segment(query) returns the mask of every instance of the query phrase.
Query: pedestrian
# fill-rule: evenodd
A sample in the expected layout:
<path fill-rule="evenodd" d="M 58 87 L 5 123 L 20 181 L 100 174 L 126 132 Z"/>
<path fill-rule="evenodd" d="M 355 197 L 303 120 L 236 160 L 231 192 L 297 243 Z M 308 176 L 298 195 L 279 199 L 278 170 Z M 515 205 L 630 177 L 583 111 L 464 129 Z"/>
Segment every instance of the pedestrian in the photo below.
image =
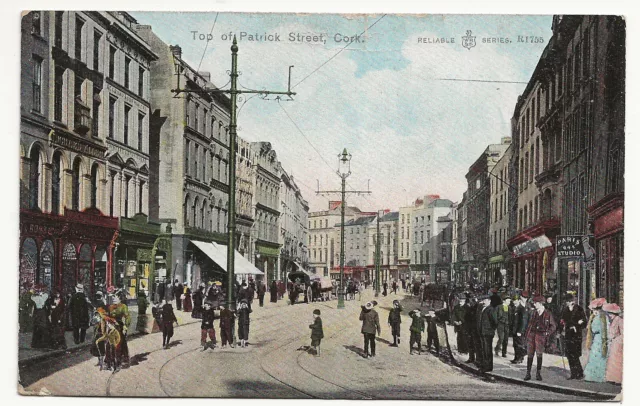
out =
<path fill-rule="evenodd" d="M 198 319 L 202 319 L 203 306 L 205 295 L 205 291 L 206 285 L 202 281 L 197 290 L 193 295 L 193 303 L 192 318 Z"/>
<path fill-rule="evenodd" d="M 572 294 L 568 294 L 563 298 L 566 305 L 561 315 L 560 324 L 564 338 L 564 352 L 567 357 L 571 374 L 568 379 L 580 379 L 584 378 L 583 369 L 580 360 L 582 353 L 582 330 L 586 327 L 587 323 L 585 312 L 580 306 L 575 303 L 575 299 Z"/>
<path fill-rule="evenodd" d="M 440 347 L 437 328 L 437 317 L 434 310 L 430 310 L 427 315 L 426 318 L 427 342 L 427 351 L 431 351 L 431 345 L 433 344 L 437 355 L 441 354 L 440 353 Z"/>
<path fill-rule="evenodd" d="M 234 327 L 235 313 L 229 309 L 227 307 L 225 303 L 220 303 L 220 320 L 219 324 L 222 348 L 226 348 L 227 343 L 232 347 L 230 348 L 235 348 L 233 333 Z"/>
<path fill-rule="evenodd" d="M 481 373 L 489 372 L 493 370 L 493 358 L 492 345 L 498 323 L 496 316 L 495 308 L 490 306 L 492 298 L 488 295 L 484 295 L 479 298 L 479 306 L 478 306 L 476 319 L 477 325 L 477 332 L 480 345 L 479 351 L 476 355 L 478 358 L 478 366 Z"/>
<path fill-rule="evenodd" d="M 535 309 L 528 324 L 526 336 L 527 346 L 527 372 L 524 380 L 527 381 L 531 379 L 531 370 L 533 363 L 534 354 L 537 355 L 537 361 L 536 380 L 542 381 L 541 371 L 542 367 L 543 355 L 550 338 L 556 332 L 556 325 L 553 316 L 544 306 L 545 300 L 543 296 L 537 295 L 533 300 Z"/>
<path fill-rule="evenodd" d="M 33 321 L 33 330 L 31 348 L 50 348 L 50 336 L 49 309 L 47 303 L 49 296 L 44 285 L 36 285 L 34 294 L 31 296 L 31 300 L 34 304 L 32 317 Z"/>
<path fill-rule="evenodd" d="M 178 321 L 173 310 L 171 303 L 164 301 L 162 308 L 162 321 L 163 343 L 163 349 L 169 349 L 169 344 L 172 337 L 174 333 L 173 322 L 178 326 Z"/>
<path fill-rule="evenodd" d="M 620 315 L 621 311 L 620 307 L 616 304 L 603 304 L 603 309 L 609 317 L 609 327 L 608 332 L 609 344 L 608 348 L 609 352 L 607 361 L 606 374 L 606 381 L 618 384 L 622 384 L 623 364 L 623 319 Z"/>
<path fill-rule="evenodd" d="M 138 313 L 136 331 L 143 333 L 147 333 L 146 329 L 147 327 L 147 315 L 146 313 L 149 302 L 147 297 L 145 291 L 140 291 L 137 299 Z"/>
<path fill-rule="evenodd" d="M 386 298 L 387 294 L 388 284 L 386 280 L 385 280 L 383 284 L 383 291 L 382 293 Z"/>
<path fill-rule="evenodd" d="M 392 288 L 394 295 L 397 294 L 397 290 L 398 286 L 396 281 L 395 278 L 392 282 Z"/>
<path fill-rule="evenodd" d="M 315 351 L 315 355 L 318 356 L 320 355 L 320 349 L 321 339 L 324 338 L 322 322 L 320 315 L 321 313 L 319 309 L 315 309 L 313 312 L 313 319 L 314 319 L 313 323 L 308 326 L 311 330 L 311 346 Z"/>
<path fill-rule="evenodd" d="M 416 343 L 418 347 L 418 354 L 421 355 L 421 335 L 425 330 L 425 321 L 421 314 L 420 310 L 421 309 L 417 308 L 409 313 L 409 315 L 412 319 L 412 323 L 410 327 L 410 354 L 413 355 L 413 344 Z"/>
<path fill-rule="evenodd" d="M 513 299 L 516 303 L 513 328 L 512 329 L 514 353 L 514 359 L 510 361 L 513 364 L 520 364 L 524 362 L 524 358 L 527 353 L 526 346 L 526 332 L 531 315 L 531 311 L 528 306 L 527 302 L 529 294 L 526 290 L 519 295 L 514 295 Z"/>
<path fill-rule="evenodd" d="M 400 334 L 401 316 L 402 308 L 398 300 L 393 300 L 393 308 L 390 310 L 388 318 L 388 324 L 391 328 L 393 339 L 393 343 L 389 345 L 397 348 L 400 343 Z"/>
<path fill-rule="evenodd" d="M 167 280 L 166 285 L 164 291 L 165 295 L 164 296 L 164 300 L 168 303 L 174 300 L 174 287 L 171 283 L 171 279 Z"/>
<path fill-rule="evenodd" d="M 72 296 L 69 303 L 69 312 L 71 316 L 71 321 L 75 345 L 76 344 L 84 343 L 86 336 L 86 331 L 89 326 L 89 304 L 84 292 L 84 286 L 81 284 L 77 284 L 75 288 L 75 292 Z"/>
<path fill-rule="evenodd" d="M 469 353 L 468 338 L 463 325 L 464 323 L 467 308 L 466 303 L 466 296 L 460 296 L 457 304 L 455 305 L 453 310 L 452 321 L 456 335 L 456 339 L 457 349 L 458 353 L 463 354 Z"/>
<path fill-rule="evenodd" d="M 190 288 L 187 284 L 186 286 L 185 284 L 183 298 L 184 296 L 183 303 L 183 308 L 185 312 L 192 312 L 193 308 L 192 293 Z"/>
<path fill-rule="evenodd" d="M 254 299 L 256 290 L 256 285 L 254 281 L 250 277 L 249 284 L 249 285 L 247 289 L 247 294 L 248 308 L 251 309 L 252 307 L 252 303 Z"/>
<path fill-rule="evenodd" d="M 127 338 L 129 326 L 130 326 L 131 320 L 130 314 L 126 302 L 126 293 L 122 290 L 118 290 L 111 298 L 113 304 L 108 307 L 108 315 L 116 321 L 115 327 L 121 337 L 120 342 L 117 347 L 116 352 L 120 358 L 117 363 L 118 365 L 129 364 L 130 360 Z"/>
<path fill-rule="evenodd" d="M 298 290 L 297 284 L 295 284 L 291 283 L 289 293 L 290 304 L 293 305 L 295 305 L 299 293 Z"/>
<path fill-rule="evenodd" d="M 258 281 L 257 284 L 256 289 L 257 287 L 257 293 L 259 301 L 259 306 L 262 307 L 264 306 L 264 298 L 266 293 L 266 289 L 265 285 L 262 281 Z"/>
<path fill-rule="evenodd" d="M 589 350 L 589 354 L 587 363 L 584 369 L 584 380 L 592 382 L 605 382 L 608 350 L 608 325 L 606 315 L 602 308 L 606 301 L 603 297 L 594 300 L 590 303 L 591 315 L 588 323 L 587 332 L 586 346 Z"/>
<path fill-rule="evenodd" d="M 373 308 L 375 302 L 368 302 L 363 306 L 361 306 L 361 312 L 359 318 L 362 323 L 361 333 L 363 334 L 364 340 L 364 348 L 365 358 L 374 357 L 376 356 L 375 347 L 375 336 L 377 330 L 378 336 L 381 334 L 381 326 L 380 326 L 378 313 Z"/>
<path fill-rule="evenodd" d="M 154 303 L 156 304 L 160 304 L 165 297 L 165 289 L 166 287 L 164 281 L 160 280 L 159 279 L 156 283 L 156 291 L 154 297 Z"/>
<path fill-rule="evenodd" d="M 173 291 L 173 296 L 176 302 L 176 310 L 181 311 L 182 309 L 182 301 L 184 298 L 184 287 L 182 283 L 181 284 L 177 278 L 176 278 L 174 282 Z"/>
<path fill-rule="evenodd" d="M 49 298 L 50 303 L 48 304 L 50 321 L 51 335 L 51 347 L 54 349 L 66 349 L 65 330 L 65 304 L 60 293 L 56 291 L 51 298 Z"/>
<path fill-rule="evenodd" d="M 404 279 L 401 279 L 402 286 L 402 290 L 406 292 L 406 285 L 407 287 L 406 279 L 402 278 Z"/>
<path fill-rule="evenodd" d="M 495 348 L 495 355 L 505 358 L 507 357 L 508 338 L 510 337 L 512 317 L 511 299 L 505 292 L 501 296 L 502 304 L 498 305 L 495 309 L 497 324 L 497 328 L 496 330 L 498 338 Z"/>
<path fill-rule="evenodd" d="M 106 309 L 106 302 L 104 298 L 104 295 L 102 291 L 97 291 L 95 297 L 95 298 L 92 304 L 95 309 L 99 308 L 103 307 L 102 308 Z"/>
<path fill-rule="evenodd" d="M 276 280 L 273 280 L 270 286 L 270 302 L 273 303 L 277 303 L 278 299 L 278 286 Z"/>
<path fill-rule="evenodd" d="M 249 307 L 248 302 L 245 298 L 239 302 L 238 317 L 238 338 L 240 341 L 241 348 L 245 348 L 247 344 L 249 333 L 250 318 L 250 314 L 252 311 Z"/>
<path fill-rule="evenodd" d="M 464 325 L 467 336 L 467 340 L 469 347 L 469 358 L 465 363 L 473 363 L 478 365 L 480 355 L 481 347 L 480 339 L 477 328 L 477 312 L 479 305 L 476 297 L 470 295 L 467 301 L 468 308 L 466 309 L 465 316 L 465 321 Z"/>
<path fill-rule="evenodd" d="M 203 306 L 202 318 L 201 327 L 201 344 L 203 347 L 203 351 L 210 347 L 213 350 L 216 346 L 216 336 L 214 327 L 215 313 L 211 303 L 207 301 Z M 207 343 L 207 334 L 209 337 L 211 343 Z"/>

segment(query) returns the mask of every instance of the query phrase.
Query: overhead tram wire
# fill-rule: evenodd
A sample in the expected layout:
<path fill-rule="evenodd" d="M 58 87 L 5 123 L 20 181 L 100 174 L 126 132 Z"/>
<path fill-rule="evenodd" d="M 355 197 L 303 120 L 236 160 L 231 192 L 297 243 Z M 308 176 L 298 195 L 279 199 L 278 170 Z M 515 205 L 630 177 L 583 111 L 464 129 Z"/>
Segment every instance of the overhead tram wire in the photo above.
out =
<path fill-rule="evenodd" d="M 335 58 L 352 44 L 355 42 L 350 42 L 342 48 L 327 60 L 315 69 L 301 80 L 291 87 L 292 89 L 296 87 L 304 81 L 309 77 L 319 70 L 325 65 Z M 364 34 L 373 27 L 388 14 L 384 14 L 366 29 L 360 35 Z"/>
<path fill-rule="evenodd" d="M 207 39 L 205 46 L 201 59 L 201 60 L 196 71 L 199 72 L 202 63 L 208 47 L 208 45 L 210 41 L 208 40 Z M 209 37 L 212 38 L 212 34 L 216 24 L 219 14 L 219 12 L 217 12 L 210 32 Z"/>

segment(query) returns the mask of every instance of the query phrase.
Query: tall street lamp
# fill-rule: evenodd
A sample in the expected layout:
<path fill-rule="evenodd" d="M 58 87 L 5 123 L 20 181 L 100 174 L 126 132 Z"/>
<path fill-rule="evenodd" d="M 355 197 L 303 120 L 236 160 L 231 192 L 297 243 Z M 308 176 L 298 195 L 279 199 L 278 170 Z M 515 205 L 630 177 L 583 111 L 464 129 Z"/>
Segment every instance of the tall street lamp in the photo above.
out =
<path fill-rule="evenodd" d="M 380 285 L 381 287 L 380 278 L 380 256 L 381 252 L 380 245 L 380 220 L 383 215 L 384 217 L 384 210 L 379 210 L 377 215 L 376 234 L 375 243 L 376 257 L 376 261 L 375 265 L 376 269 L 375 295 L 375 297 L 379 297 L 380 293 Z"/>
<path fill-rule="evenodd" d="M 347 152 L 346 148 L 344 148 L 342 154 L 338 155 L 339 162 L 338 163 L 338 174 L 341 178 L 341 231 L 340 254 L 340 286 L 338 294 L 338 303 L 337 308 L 345 308 L 344 299 L 344 272 L 345 250 L 344 225 L 345 227 L 345 186 L 347 177 L 351 174 L 350 163 L 352 155 Z"/>

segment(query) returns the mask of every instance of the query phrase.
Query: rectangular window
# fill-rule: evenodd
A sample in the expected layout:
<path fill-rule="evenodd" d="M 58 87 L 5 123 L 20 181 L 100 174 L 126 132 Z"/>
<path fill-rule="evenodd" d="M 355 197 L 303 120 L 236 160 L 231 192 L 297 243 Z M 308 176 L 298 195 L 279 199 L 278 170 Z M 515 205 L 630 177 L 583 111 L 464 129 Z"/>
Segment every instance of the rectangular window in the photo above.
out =
<path fill-rule="evenodd" d="M 99 112 L 100 102 L 98 101 L 99 97 L 100 90 L 94 86 L 93 93 L 94 97 L 93 106 L 92 129 L 92 137 L 99 137 Z"/>
<path fill-rule="evenodd" d="M 123 140 L 124 144 L 128 145 L 129 137 L 129 123 L 131 106 L 125 106 L 124 111 L 124 138 Z"/>
<path fill-rule="evenodd" d="M 139 183 L 138 200 L 138 213 L 143 213 L 146 211 L 144 210 L 143 209 L 143 194 L 144 186 L 145 182 L 141 180 Z"/>
<path fill-rule="evenodd" d="M 202 122 L 203 126 L 202 132 L 206 137 L 207 133 L 207 118 L 208 110 L 205 108 L 203 108 L 203 118 Z M 235 151 L 238 153 L 241 151 Z"/>
<path fill-rule="evenodd" d="M 138 115 L 138 150 L 144 153 L 143 148 L 143 135 L 144 123 L 145 115 L 140 113 Z"/>
<path fill-rule="evenodd" d="M 424 243 L 424 233 L 422 230 L 420 233 L 421 239 L 421 243 Z"/>
<path fill-rule="evenodd" d="M 95 70 L 99 70 L 99 55 L 100 45 L 101 35 L 99 31 L 94 31 L 93 58 L 93 69 Z"/>
<path fill-rule="evenodd" d="M 534 98 L 532 98 L 531 111 L 532 132 L 535 127 L 537 121 L 536 120 L 536 99 Z"/>
<path fill-rule="evenodd" d="M 54 40 L 54 45 L 58 48 L 62 48 L 62 34 L 63 16 L 64 12 L 62 11 L 56 11 L 55 13 L 55 17 Z"/>
<path fill-rule="evenodd" d="M 108 135 L 110 139 L 114 139 L 115 137 L 115 121 L 116 107 L 117 99 L 113 97 L 109 97 L 109 108 Z"/>
<path fill-rule="evenodd" d="M 33 73 L 33 81 L 32 85 L 33 97 L 33 110 L 37 112 L 42 112 L 42 62 L 43 62 L 41 58 L 34 55 L 33 60 L 34 60 Z"/>
<path fill-rule="evenodd" d="M 131 59 L 127 57 L 125 57 L 124 76 L 124 87 L 128 89 L 129 89 L 130 83 L 130 71 Z"/>
<path fill-rule="evenodd" d="M 189 101 L 187 101 L 186 106 L 186 113 L 185 122 L 187 126 L 191 126 L 190 113 L 191 106 L 191 102 Z"/>
<path fill-rule="evenodd" d="M 109 212 L 111 217 L 115 216 L 114 215 L 114 210 L 115 188 L 115 182 L 116 172 L 111 172 L 110 175 L 110 185 L 109 206 Z"/>
<path fill-rule="evenodd" d="M 190 176 L 191 172 L 189 163 L 190 155 L 190 142 L 191 141 L 187 140 L 185 142 L 185 163 L 186 175 L 189 176 Z"/>
<path fill-rule="evenodd" d="M 75 58 L 78 60 L 82 60 L 82 32 L 84 24 L 84 20 L 76 15 L 75 24 Z"/>
<path fill-rule="evenodd" d="M 129 188 L 131 177 L 127 176 L 125 178 L 124 203 L 124 213 L 122 213 L 123 217 L 129 217 L 129 211 L 128 213 L 129 203 Z"/>
<path fill-rule="evenodd" d="M 196 131 L 200 131 L 199 124 L 199 106 L 196 102 L 195 107 L 195 112 L 194 116 L 195 120 L 194 128 Z"/>
<path fill-rule="evenodd" d="M 430 232 L 431 231 L 427 230 L 427 240 L 431 239 L 430 238 Z"/>
<path fill-rule="evenodd" d="M 115 47 L 111 46 L 109 48 L 109 65 L 108 76 L 111 80 L 115 79 L 115 66 L 117 50 Z"/>
<path fill-rule="evenodd" d="M 198 161 L 200 149 L 198 144 L 196 142 L 195 147 L 194 161 L 195 165 L 195 178 L 198 179 L 199 179 L 199 168 Z"/>
<path fill-rule="evenodd" d="M 54 97 L 54 121 L 62 121 L 62 106 L 63 80 L 64 70 L 61 66 L 56 66 L 55 69 Z"/>
<path fill-rule="evenodd" d="M 35 11 L 31 13 L 32 17 L 32 28 L 31 32 L 32 34 L 40 36 L 41 34 L 41 12 L 39 11 Z"/>
<path fill-rule="evenodd" d="M 143 67 L 139 67 L 138 80 L 138 95 L 144 98 L 144 82 L 145 70 Z"/>

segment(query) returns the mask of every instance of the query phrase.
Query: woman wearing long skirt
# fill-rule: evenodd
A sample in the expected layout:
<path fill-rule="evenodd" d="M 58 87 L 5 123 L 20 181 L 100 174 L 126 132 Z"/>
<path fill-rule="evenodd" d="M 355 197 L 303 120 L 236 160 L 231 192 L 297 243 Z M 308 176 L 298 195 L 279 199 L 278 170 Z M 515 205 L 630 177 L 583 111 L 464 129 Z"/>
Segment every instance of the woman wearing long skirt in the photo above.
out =
<path fill-rule="evenodd" d="M 606 381 L 620 384 L 622 383 L 623 365 L 623 319 L 620 315 L 621 311 L 620 307 L 616 304 L 605 304 L 602 309 L 609 315 L 609 327 L 608 331 L 609 343 L 609 353 L 606 370 Z"/>
<path fill-rule="evenodd" d="M 187 286 L 185 287 L 183 305 L 183 310 L 186 312 L 192 312 L 193 308 L 193 304 L 192 299 L 191 292 L 190 288 Z"/>
<path fill-rule="evenodd" d="M 48 307 L 50 310 L 51 332 L 51 346 L 55 349 L 66 349 L 65 330 L 64 320 L 65 312 L 65 306 L 60 293 L 55 293 L 52 298 L 49 299 Z"/>
<path fill-rule="evenodd" d="M 247 342 L 249 333 L 250 317 L 249 315 L 252 311 L 248 306 L 246 299 L 242 299 L 239 304 L 238 315 L 238 339 L 240 340 L 240 344 L 242 348 L 246 347 Z"/>
<path fill-rule="evenodd" d="M 278 297 L 278 289 L 277 282 L 274 280 L 273 280 L 270 286 L 270 302 L 275 303 L 277 303 Z"/>
<path fill-rule="evenodd" d="M 587 330 L 587 337 L 586 346 L 589 350 L 589 354 L 587 364 L 584 370 L 584 380 L 592 382 L 605 382 L 605 377 L 607 362 L 608 346 L 607 327 L 607 319 L 605 314 L 602 310 L 602 306 L 607 302 L 603 297 L 592 301 L 589 307 L 592 311 Z"/>
<path fill-rule="evenodd" d="M 34 304 L 33 317 L 33 330 L 31 348 L 49 348 L 50 344 L 49 308 L 45 304 L 49 296 L 42 287 L 36 287 L 36 294 L 30 297 Z"/>

